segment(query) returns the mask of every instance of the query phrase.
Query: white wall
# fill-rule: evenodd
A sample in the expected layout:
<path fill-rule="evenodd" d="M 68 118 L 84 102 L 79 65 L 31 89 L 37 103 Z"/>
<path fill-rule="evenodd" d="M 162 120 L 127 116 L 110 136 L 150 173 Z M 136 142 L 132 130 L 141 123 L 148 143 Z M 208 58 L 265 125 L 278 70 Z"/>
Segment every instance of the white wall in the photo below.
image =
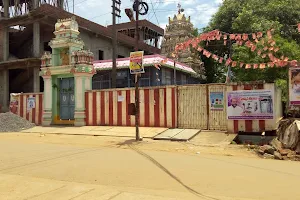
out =
<path fill-rule="evenodd" d="M 112 59 L 112 43 L 110 39 L 100 36 L 96 37 L 96 36 L 89 33 L 81 30 L 79 37 L 84 41 L 85 45 L 85 47 L 94 53 L 94 56 L 95 60 L 98 60 L 99 56 L 99 50 L 102 50 L 104 53 L 104 59 Z M 118 44 L 117 49 L 117 55 L 120 55 L 125 57 L 129 57 L 131 49 L 130 48 L 120 44 Z"/>

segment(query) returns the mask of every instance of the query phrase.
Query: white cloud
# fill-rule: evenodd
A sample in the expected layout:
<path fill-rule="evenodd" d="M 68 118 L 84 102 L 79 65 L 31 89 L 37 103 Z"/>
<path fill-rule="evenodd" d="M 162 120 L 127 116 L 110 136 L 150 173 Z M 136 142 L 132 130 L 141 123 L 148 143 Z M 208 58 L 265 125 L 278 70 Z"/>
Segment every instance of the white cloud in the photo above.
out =
<path fill-rule="evenodd" d="M 149 10 L 148 14 L 144 16 L 140 16 L 141 19 L 150 19 L 151 22 L 158 25 L 159 21 L 159 26 L 165 28 L 166 24 L 168 24 L 168 16 L 173 17 L 177 12 L 177 6 L 178 2 L 180 2 L 186 16 L 191 16 L 191 19 L 195 27 L 201 28 L 207 25 L 212 15 L 218 10 L 218 6 L 222 3 L 222 0 L 152 0 L 152 5 L 150 0 L 147 0 L 149 6 Z M 109 0 L 75 0 L 75 14 L 76 14 L 90 20 L 103 25 L 110 25 L 112 22 L 111 8 L 112 2 Z M 116 20 L 119 23 L 128 22 L 129 20 L 124 11 L 125 8 L 132 8 L 133 0 L 122 0 L 121 9 L 121 19 Z M 72 13 L 72 3 L 73 2 L 69 1 L 69 9 Z"/>

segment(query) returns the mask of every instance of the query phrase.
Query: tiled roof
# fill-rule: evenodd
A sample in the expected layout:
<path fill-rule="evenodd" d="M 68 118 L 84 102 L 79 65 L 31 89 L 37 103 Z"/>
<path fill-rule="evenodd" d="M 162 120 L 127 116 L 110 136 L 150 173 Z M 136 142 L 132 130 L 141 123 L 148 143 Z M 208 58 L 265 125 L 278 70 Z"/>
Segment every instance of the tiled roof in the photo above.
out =
<path fill-rule="evenodd" d="M 161 66 L 171 68 L 173 69 L 174 67 L 174 62 L 173 60 L 160 55 L 145 55 L 143 61 L 145 67 L 150 66 L 152 66 L 156 64 L 160 64 Z M 111 70 L 112 68 L 112 60 L 103 60 L 101 61 L 94 61 L 94 66 L 96 70 Z M 184 64 L 177 62 L 176 63 L 176 70 L 191 74 L 196 74 L 196 72 L 190 67 Z M 128 56 L 127 58 L 123 58 L 117 59 L 117 69 L 128 68 L 129 68 L 129 65 L 130 61 Z"/>

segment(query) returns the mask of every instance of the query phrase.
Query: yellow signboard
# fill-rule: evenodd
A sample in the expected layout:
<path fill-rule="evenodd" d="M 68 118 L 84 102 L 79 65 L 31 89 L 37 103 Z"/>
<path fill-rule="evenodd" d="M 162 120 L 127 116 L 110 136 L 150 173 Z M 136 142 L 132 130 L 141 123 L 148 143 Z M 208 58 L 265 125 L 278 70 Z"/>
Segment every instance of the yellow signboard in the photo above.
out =
<path fill-rule="evenodd" d="M 131 52 L 130 55 L 130 64 L 129 66 L 131 75 L 132 74 L 145 73 L 143 65 L 143 59 L 144 51 L 137 51 L 135 52 Z"/>

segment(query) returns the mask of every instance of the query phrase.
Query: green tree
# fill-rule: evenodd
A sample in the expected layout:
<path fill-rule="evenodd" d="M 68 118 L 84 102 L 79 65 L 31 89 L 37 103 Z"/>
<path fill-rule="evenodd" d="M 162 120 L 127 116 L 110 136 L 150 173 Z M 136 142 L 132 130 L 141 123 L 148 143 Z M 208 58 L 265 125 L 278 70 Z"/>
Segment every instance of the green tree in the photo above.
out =
<path fill-rule="evenodd" d="M 290 60 L 300 60 L 300 35 L 295 26 L 300 20 L 300 0 L 225 0 L 216 14 L 212 18 L 208 26 L 202 31 L 208 31 L 216 29 L 228 33 L 242 33 L 265 32 L 272 28 L 275 30 L 274 40 L 276 41 L 276 45 L 280 47 L 280 51 L 276 52 L 276 57 L 284 55 L 290 58 Z M 287 89 L 287 68 L 267 68 L 263 70 L 257 69 L 249 69 L 233 68 L 234 80 L 237 81 L 243 81 L 264 80 L 268 82 L 277 82 L 282 89 Z M 267 58 L 262 58 L 245 46 L 238 46 L 233 44 L 231 49 L 229 44 L 226 46 L 221 47 L 219 40 L 218 41 L 210 42 L 206 49 L 220 56 L 231 53 L 234 60 L 246 63 L 257 63 L 268 62 Z M 204 59 L 205 65 L 207 72 L 208 82 L 219 82 L 224 80 L 224 71 L 217 62 L 211 62 L 212 58 L 207 61 Z M 220 77 L 216 78 L 215 75 L 219 76 L 220 73 Z"/>

